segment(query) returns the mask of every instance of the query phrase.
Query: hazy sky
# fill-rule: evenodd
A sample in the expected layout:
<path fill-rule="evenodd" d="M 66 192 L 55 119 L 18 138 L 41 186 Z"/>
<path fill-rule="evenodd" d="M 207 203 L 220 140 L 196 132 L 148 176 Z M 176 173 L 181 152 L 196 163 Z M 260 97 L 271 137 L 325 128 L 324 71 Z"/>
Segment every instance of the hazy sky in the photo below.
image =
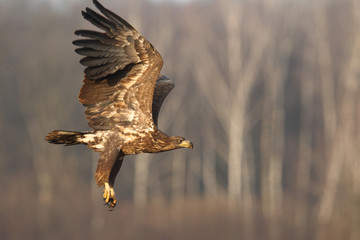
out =
<path fill-rule="evenodd" d="M 54 5 L 63 5 L 70 2 L 84 2 L 82 3 L 87 4 L 92 1 L 90 0 L 31 0 L 29 1 L 38 2 L 49 2 Z M 164 2 L 168 1 L 179 2 L 188 2 L 192 0 L 150 0 L 148 1 L 159 2 Z M 98 0 L 102 3 L 110 3 L 113 1 L 109 0 Z"/>
<path fill-rule="evenodd" d="M 59 11 L 65 11 L 67 10 L 67 6 L 71 6 L 73 2 L 74 3 L 79 3 L 85 5 L 83 6 L 93 7 L 92 0 L 27 0 L 35 4 L 44 3 L 49 4 L 53 6 L 54 10 Z M 193 0 L 149 0 L 147 1 L 158 2 L 171 2 L 184 3 L 192 1 Z M 120 0 L 99 0 L 100 4 L 101 3 L 106 7 L 107 7 L 111 9 L 111 4 Z M 0 2 L 3 1 L 12 1 L 10 0 L 0 0 Z"/>

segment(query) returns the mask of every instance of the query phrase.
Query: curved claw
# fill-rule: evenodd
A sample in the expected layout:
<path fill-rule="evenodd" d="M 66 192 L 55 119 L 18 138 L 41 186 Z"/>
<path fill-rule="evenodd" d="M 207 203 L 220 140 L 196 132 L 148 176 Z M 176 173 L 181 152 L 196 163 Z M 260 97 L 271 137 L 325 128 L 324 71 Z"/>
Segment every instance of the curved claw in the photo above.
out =
<path fill-rule="evenodd" d="M 114 189 L 107 183 L 104 184 L 104 189 L 103 198 L 105 202 L 105 206 L 106 205 L 112 210 L 116 205 L 116 201 Z"/>

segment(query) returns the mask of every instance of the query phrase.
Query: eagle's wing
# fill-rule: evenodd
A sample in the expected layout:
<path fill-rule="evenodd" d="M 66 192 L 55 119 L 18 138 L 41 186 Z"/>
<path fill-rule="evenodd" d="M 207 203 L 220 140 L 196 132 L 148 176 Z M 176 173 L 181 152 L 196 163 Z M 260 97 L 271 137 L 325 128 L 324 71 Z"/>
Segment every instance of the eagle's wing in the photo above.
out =
<path fill-rule="evenodd" d="M 158 117 L 162 104 L 166 97 L 174 87 L 175 86 L 174 81 L 173 81 L 165 76 L 160 76 L 156 82 L 156 84 L 153 98 L 152 111 L 154 123 L 158 126 Z"/>
<path fill-rule="evenodd" d="M 73 44 L 82 47 L 75 50 L 78 54 L 86 56 L 80 62 L 86 66 L 84 83 L 80 91 L 79 100 L 86 108 L 85 113 L 90 127 L 97 129 L 110 129 L 116 126 L 135 127 L 139 130 L 153 125 L 152 112 L 152 103 L 155 84 L 163 64 L 161 56 L 151 44 L 133 28 L 130 24 L 114 13 L 104 8 L 101 4 L 94 0 L 94 4 L 101 12 L 104 16 L 101 15 L 88 8 L 82 12 L 83 16 L 95 26 L 105 31 L 103 33 L 87 30 L 77 30 L 75 34 L 88 38 L 74 41 Z"/>

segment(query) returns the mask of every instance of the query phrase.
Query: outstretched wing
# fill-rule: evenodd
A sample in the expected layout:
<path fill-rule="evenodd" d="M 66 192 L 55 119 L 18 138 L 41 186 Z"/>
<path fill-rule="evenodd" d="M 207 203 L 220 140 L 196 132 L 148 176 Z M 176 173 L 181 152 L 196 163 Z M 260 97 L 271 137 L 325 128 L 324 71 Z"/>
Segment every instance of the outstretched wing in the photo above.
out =
<path fill-rule="evenodd" d="M 158 116 L 163 102 L 167 96 L 174 87 L 175 86 L 174 81 L 165 76 L 160 76 L 156 82 L 155 91 L 154 91 L 152 108 L 153 120 L 157 127 L 158 125 Z"/>
<path fill-rule="evenodd" d="M 89 123 L 89 126 L 95 129 L 111 129 L 116 126 L 133 127 L 138 129 L 142 127 L 148 127 L 153 125 L 152 112 L 152 103 L 155 85 L 163 63 L 160 55 L 153 46 L 128 23 L 123 19 L 114 13 L 106 9 L 97 1 L 93 0 L 94 4 L 104 16 L 103 16 L 88 8 L 82 12 L 83 16 L 94 25 L 105 32 L 99 32 L 87 30 L 79 30 L 74 33 L 87 39 L 75 40 L 73 44 L 82 47 L 75 50 L 78 54 L 86 56 L 79 62 L 86 66 L 84 83 L 80 91 L 79 100 L 86 108 L 85 113 Z"/>

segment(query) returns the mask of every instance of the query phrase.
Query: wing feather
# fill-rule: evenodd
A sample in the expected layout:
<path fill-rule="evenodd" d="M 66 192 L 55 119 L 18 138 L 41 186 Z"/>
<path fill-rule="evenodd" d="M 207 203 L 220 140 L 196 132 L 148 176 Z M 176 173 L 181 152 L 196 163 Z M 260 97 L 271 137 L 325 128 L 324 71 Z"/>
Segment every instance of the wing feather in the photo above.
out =
<path fill-rule="evenodd" d="M 79 30 L 74 33 L 85 38 L 73 42 L 73 44 L 80 47 L 74 50 L 79 54 L 85 57 L 80 60 L 81 65 L 86 65 L 84 83 L 80 91 L 79 100 L 86 108 L 85 113 L 89 123 L 89 126 L 95 129 L 109 129 L 120 126 L 125 127 L 132 127 L 140 130 L 153 126 L 152 105 L 155 84 L 162 67 L 162 59 L 160 55 L 153 46 L 128 23 L 123 19 L 111 11 L 104 8 L 98 1 L 94 0 L 94 4 L 104 16 L 103 16 L 88 8 L 82 12 L 84 17 L 94 25 L 106 32 L 101 32 L 86 30 Z"/>
<path fill-rule="evenodd" d="M 97 50 L 101 51 L 110 52 L 118 52 L 122 53 L 123 52 L 122 48 L 120 48 L 117 46 L 113 45 L 105 44 L 98 40 L 84 39 L 80 40 L 77 40 L 73 41 L 73 44 L 79 46 L 86 47 Z"/>
<path fill-rule="evenodd" d="M 160 76 L 157 81 L 156 84 L 153 99 L 152 111 L 154 123 L 158 126 L 158 117 L 162 104 L 167 96 L 174 87 L 175 86 L 174 81 L 165 76 Z"/>
<path fill-rule="evenodd" d="M 120 55 L 119 53 L 115 52 L 111 52 L 101 51 L 89 48 L 79 48 L 74 51 L 80 55 L 92 57 L 99 57 L 97 58 L 106 57 L 116 57 Z"/>
<path fill-rule="evenodd" d="M 90 38 L 98 40 L 103 43 L 109 45 L 114 45 L 114 46 L 118 44 L 118 41 L 115 39 L 109 38 L 105 33 L 101 33 L 96 31 L 88 30 L 79 30 L 75 31 L 75 34 L 79 36 Z"/>
<path fill-rule="evenodd" d="M 98 1 L 94 0 L 93 2 L 96 7 L 107 17 L 120 26 L 123 24 L 129 29 L 134 30 L 136 30 L 122 18 L 116 14 L 109 10 L 103 7 Z"/>
<path fill-rule="evenodd" d="M 104 17 L 100 15 L 94 11 L 88 8 L 86 8 L 86 11 L 82 11 L 82 13 L 83 17 L 89 21 L 95 26 L 107 31 L 107 32 L 116 27 L 116 25 Z"/>

